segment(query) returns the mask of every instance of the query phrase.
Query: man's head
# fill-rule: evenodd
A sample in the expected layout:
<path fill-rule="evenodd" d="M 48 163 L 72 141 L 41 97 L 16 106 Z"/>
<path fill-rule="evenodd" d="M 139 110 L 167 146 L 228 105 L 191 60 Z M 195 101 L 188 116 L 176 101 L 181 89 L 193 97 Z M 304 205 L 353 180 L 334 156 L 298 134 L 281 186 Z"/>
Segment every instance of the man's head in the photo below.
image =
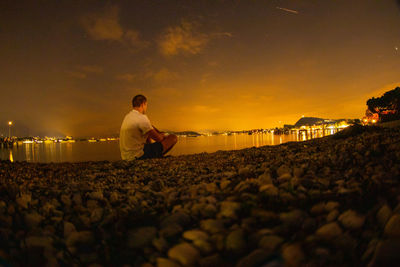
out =
<path fill-rule="evenodd" d="M 145 114 L 147 109 L 147 100 L 145 96 L 141 95 L 136 95 L 132 100 L 132 104 L 133 108 L 143 114 Z"/>

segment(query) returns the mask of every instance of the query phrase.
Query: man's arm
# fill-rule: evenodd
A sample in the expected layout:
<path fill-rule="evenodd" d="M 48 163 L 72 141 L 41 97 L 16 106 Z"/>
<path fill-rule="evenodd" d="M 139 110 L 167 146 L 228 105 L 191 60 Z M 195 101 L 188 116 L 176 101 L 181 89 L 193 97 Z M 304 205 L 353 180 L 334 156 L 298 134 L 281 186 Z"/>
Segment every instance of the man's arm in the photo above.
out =
<path fill-rule="evenodd" d="M 154 128 L 149 131 L 148 132 L 148 137 L 156 141 L 157 142 L 162 142 L 165 138 L 166 137 L 162 134 L 158 132 L 157 131 L 154 127 L 152 127 Z"/>

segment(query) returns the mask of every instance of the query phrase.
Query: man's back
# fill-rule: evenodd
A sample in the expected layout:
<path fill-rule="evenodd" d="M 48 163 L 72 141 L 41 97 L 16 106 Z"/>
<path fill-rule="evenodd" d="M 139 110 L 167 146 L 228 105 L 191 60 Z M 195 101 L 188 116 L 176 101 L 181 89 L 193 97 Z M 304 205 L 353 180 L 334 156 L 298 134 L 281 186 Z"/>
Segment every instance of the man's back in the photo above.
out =
<path fill-rule="evenodd" d="M 151 124 L 149 120 L 146 115 L 142 114 L 133 108 L 125 117 L 122 123 L 120 131 L 120 146 L 121 156 L 123 160 L 132 160 L 143 155 L 143 148 L 147 138 L 147 134 L 152 128 Z"/>

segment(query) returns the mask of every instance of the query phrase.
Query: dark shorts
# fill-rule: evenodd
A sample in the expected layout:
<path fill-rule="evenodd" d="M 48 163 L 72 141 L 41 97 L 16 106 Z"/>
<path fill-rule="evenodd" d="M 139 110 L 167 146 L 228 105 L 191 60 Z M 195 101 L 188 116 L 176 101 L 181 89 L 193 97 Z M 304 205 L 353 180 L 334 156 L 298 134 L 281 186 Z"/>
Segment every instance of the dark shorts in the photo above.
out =
<path fill-rule="evenodd" d="M 154 142 L 156 143 L 146 144 L 145 144 L 143 149 L 144 153 L 143 156 L 142 156 L 137 159 L 142 159 L 157 158 L 161 158 L 163 155 L 163 147 L 161 143 L 162 142 Z"/>

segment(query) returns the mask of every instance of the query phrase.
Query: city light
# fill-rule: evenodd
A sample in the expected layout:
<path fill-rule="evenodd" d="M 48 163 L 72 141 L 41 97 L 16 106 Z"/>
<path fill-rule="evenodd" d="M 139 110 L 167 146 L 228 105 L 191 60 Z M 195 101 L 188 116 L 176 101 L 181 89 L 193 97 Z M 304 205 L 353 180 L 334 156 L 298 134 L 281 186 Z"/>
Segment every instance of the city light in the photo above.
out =
<path fill-rule="evenodd" d="M 9 121 L 8 124 L 10 126 L 14 123 L 11 121 Z"/>

